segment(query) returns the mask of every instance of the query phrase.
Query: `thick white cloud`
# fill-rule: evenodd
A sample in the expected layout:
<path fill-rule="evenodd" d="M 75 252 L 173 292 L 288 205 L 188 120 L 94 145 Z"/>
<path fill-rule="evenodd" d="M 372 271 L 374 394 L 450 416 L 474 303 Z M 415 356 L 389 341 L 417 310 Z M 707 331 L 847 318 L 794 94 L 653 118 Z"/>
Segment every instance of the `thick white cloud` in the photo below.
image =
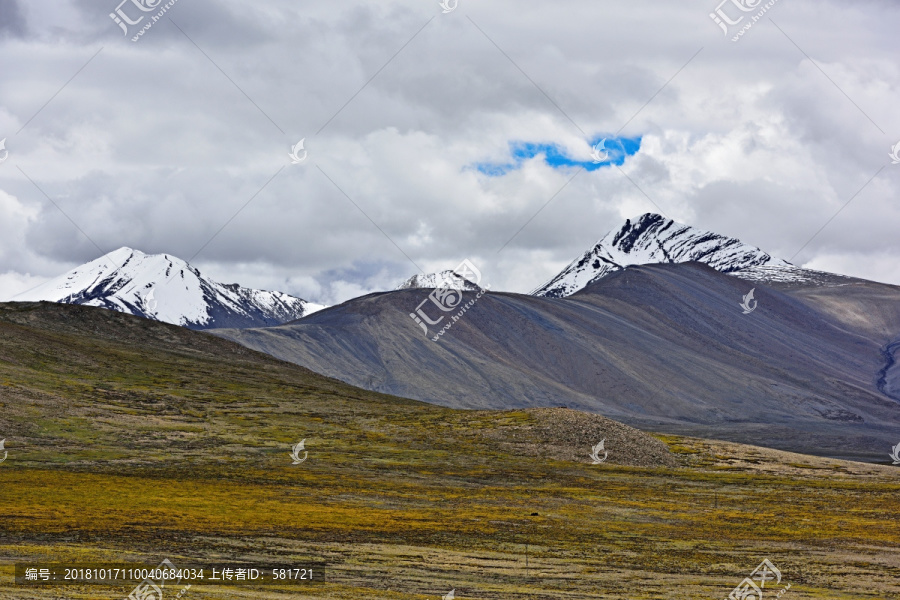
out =
<path fill-rule="evenodd" d="M 135 44 L 108 17 L 118 2 L 89 0 L 9 2 L 0 34 L 0 138 L 7 137 L 10 157 L 0 168 L 0 300 L 84 261 L 123 245 L 188 258 L 219 280 L 285 291 L 328 304 L 395 285 L 417 270 L 411 261 L 426 271 L 455 267 L 466 256 L 480 266 L 492 288 L 526 292 L 541 284 L 625 217 L 658 209 L 681 221 L 733 235 L 789 259 L 883 166 L 884 170 L 794 259 L 801 264 L 900 284 L 897 198 L 900 169 L 886 154 L 900 138 L 900 68 L 894 59 L 900 8 L 888 2 L 781 1 L 738 43 L 729 42 L 708 16 L 716 2 L 688 7 L 658 0 L 613 4 L 583 0 L 538 4 L 460 0 L 458 10 L 442 15 L 438 3 L 408 1 L 308 3 L 274 0 L 248 4 L 234 0 L 179 2 Z M 538 157 L 502 177 L 489 178 L 471 167 L 478 162 L 507 160 L 509 141 L 553 142 L 584 161 L 590 149 L 586 138 L 617 133 L 643 136 L 642 150 L 622 167 L 630 180 L 615 168 L 581 173 L 560 191 L 575 171 L 550 168 Z M 291 165 L 287 151 L 303 137 L 310 156 L 303 165 Z M 102 47 L 102 51 L 22 129 L 26 122 Z M 698 55 L 644 108 L 644 104 L 701 48 Z M 527 222 L 511 244 L 498 251 Z"/>

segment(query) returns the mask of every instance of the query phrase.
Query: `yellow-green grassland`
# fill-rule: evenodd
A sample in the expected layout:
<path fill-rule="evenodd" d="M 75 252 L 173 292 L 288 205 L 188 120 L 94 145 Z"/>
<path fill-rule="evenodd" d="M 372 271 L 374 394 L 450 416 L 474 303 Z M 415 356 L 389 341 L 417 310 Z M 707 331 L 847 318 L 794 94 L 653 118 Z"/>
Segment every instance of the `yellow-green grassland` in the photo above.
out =
<path fill-rule="evenodd" d="M 0 464 L 0 599 L 124 599 L 131 588 L 87 586 L 25 587 L 13 583 L 13 564 L 30 561 L 139 563 L 153 567 L 166 557 L 177 565 L 234 561 L 272 565 L 325 564 L 321 577 L 309 583 L 275 586 L 192 586 L 185 599 L 438 598 L 455 589 L 455 598 L 578 599 L 723 599 L 766 557 L 782 571 L 782 581 L 766 597 L 790 584 L 785 599 L 900 599 L 900 469 L 805 456 L 731 443 L 643 433 L 598 416 L 559 408 L 500 412 L 453 410 L 361 390 L 209 335 L 99 309 L 25 303 L 0 305 L 0 435 L 9 457 Z M 587 454 L 604 438 L 609 460 L 595 465 Z M 292 465 L 291 447 L 303 439 L 308 458 Z"/>

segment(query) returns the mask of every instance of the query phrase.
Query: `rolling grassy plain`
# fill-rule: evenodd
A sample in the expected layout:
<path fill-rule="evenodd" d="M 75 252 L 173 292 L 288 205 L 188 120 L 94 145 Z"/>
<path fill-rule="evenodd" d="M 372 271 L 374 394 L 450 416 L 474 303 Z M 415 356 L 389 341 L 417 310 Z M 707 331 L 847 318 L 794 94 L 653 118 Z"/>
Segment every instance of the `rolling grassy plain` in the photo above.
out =
<path fill-rule="evenodd" d="M 789 599 L 891 599 L 900 597 L 900 469 L 806 456 L 711 440 L 645 434 L 599 417 L 564 409 L 494 412 L 453 410 L 361 390 L 209 335 L 89 307 L 22 303 L 0 305 L 0 439 L 6 438 L 7 460 L 0 464 L 0 599 L 123 599 L 132 587 L 73 586 L 29 589 L 13 585 L 13 564 L 22 561 L 159 563 L 164 557 L 177 564 L 231 560 L 288 566 L 326 562 L 321 580 L 292 586 L 236 587 L 194 586 L 183 597 L 200 599 L 375 598 L 438 598 L 455 588 L 456 598 L 608 598 L 613 599 L 724 598 L 766 557 L 781 570 Z M 606 437 L 609 461 L 591 465 L 589 447 Z M 289 450 L 304 438 L 309 459 L 293 466 Z"/>

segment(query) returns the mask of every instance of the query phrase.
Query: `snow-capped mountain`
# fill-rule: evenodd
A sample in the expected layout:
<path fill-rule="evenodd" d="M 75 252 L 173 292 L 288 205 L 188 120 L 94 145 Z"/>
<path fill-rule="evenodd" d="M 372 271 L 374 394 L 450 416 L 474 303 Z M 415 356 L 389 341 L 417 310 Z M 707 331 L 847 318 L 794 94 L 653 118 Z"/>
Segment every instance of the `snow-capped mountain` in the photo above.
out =
<path fill-rule="evenodd" d="M 446 270 L 436 273 L 432 273 L 424 275 L 414 275 L 408 279 L 395 289 L 398 290 L 424 288 L 445 288 L 464 291 L 481 291 L 480 287 L 471 281 L 461 276 L 452 270 Z"/>
<path fill-rule="evenodd" d="M 181 259 L 168 255 L 150 255 L 124 247 L 72 270 L 18 297 L 15 301 L 45 301 L 101 307 L 195 329 L 206 329 L 226 327 L 256 327 L 280 324 L 301 318 L 325 307 L 283 293 L 244 288 L 237 284 L 221 284 L 205 277 L 196 269 Z"/>
<path fill-rule="evenodd" d="M 592 282 L 630 265 L 662 263 L 702 262 L 721 272 L 741 276 L 742 269 L 760 278 L 760 268 L 765 267 L 766 274 L 794 278 L 806 271 L 783 260 L 775 258 L 760 249 L 744 243 L 739 240 L 679 223 L 657 214 L 648 213 L 634 219 L 627 219 L 622 227 L 608 234 L 551 280 L 533 291 L 531 295 L 547 297 L 563 297 L 571 295 Z"/>

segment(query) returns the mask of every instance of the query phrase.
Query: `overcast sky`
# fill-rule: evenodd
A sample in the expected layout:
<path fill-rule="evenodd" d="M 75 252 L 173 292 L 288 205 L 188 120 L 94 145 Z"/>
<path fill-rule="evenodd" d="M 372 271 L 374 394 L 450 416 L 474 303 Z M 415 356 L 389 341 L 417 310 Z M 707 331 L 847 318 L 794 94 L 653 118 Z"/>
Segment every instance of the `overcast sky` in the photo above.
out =
<path fill-rule="evenodd" d="M 740 22 L 725 33 L 710 16 L 719 0 L 613 2 L 590 0 L 544 2 L 448 0 L 446 14 L 438 1 L 179 0 L 155 23 L 155 0 L 0 0 L 0 139 L 6 138 L 0 169 L 0 301 L 121 246 L 182 257 L 218 281 L 279 290 L 327 304 L 390 288 L 417 272 L 453 268 L 466 257 L 479 266 L 492 289 L 527 292 L 540 285 L 627 217 L 652 212 L 741 239 L 797 264 L 900 285 L 900 168 L 887 156 L 900 140 L 900 4 L 891 0 L 779 0 L 735 43 L 732 38 L 765 4 L 745 13 L 729 0 L 719 13 Z M 594 166 L 591 146 L 604 137 L 618 160 Z M 303 138 L 306 161 L 292 165 L 291 148 Z M 117 10 L 137 24 L 120 26 L 109 15 Z"/>

